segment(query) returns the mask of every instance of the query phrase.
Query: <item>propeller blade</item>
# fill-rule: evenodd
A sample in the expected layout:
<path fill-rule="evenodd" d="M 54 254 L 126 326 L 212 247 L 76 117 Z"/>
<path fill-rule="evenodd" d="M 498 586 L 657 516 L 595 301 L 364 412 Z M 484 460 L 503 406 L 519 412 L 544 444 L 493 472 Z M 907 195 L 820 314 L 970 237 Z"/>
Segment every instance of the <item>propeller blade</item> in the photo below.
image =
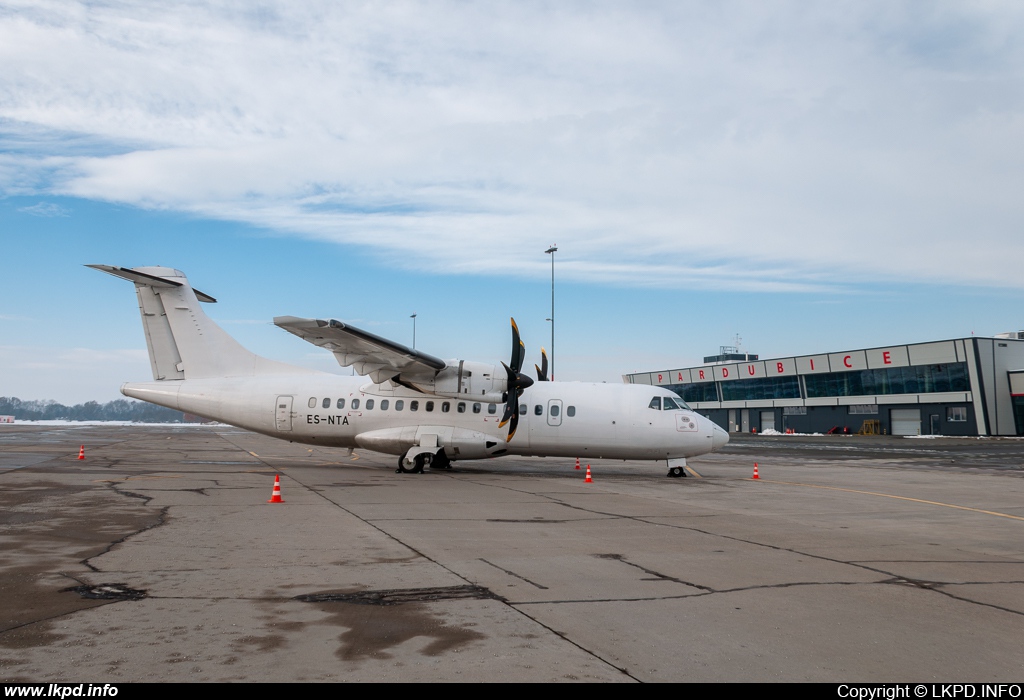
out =
<path fill-rule="evenodd" d="M 519 330 L 514 318 L 511 319 L 512 333 L 512 350 L 510 362 L 512 370 L 517 374 L 521 371 L 524 358 L 525 358 L 525 346 L 521 340 Z"/>
<path fill-rule="evenodd" d="M 504 412 L 501 420 L 499 424 L 499 428 L 504 427 L 515 414 L 516 416 L 518 409 L 518 397 L 519 391 L 516 382 L 517 374 L 509 366 L 502 362 L 502 366 L 506 369 L 507 375 L 507 395 Z"/>
<path fill-rule="evenodd" d="M 549 381 L 548 374 L 548 358 L 545 350 L 542 346 L 541 350 L 542 362 L 540 366 L 535 365 L 539 382 L 540 381 Z"/>
<path fill-rule="evenodd" d="M 515 434 L 518 426 L 519 412 L 518 414 L 518 407 L 513 413 L 511 418 L 511 422 L 506 442 L 510 442 Z"/>

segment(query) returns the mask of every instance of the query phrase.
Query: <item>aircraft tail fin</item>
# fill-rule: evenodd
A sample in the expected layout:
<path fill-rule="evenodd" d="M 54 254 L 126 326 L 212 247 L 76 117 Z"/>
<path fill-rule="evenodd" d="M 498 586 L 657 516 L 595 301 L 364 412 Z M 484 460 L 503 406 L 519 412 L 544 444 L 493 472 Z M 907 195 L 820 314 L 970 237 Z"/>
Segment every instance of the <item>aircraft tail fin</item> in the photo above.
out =
<path fill-rule="evenodd" d="M 184 274 L 172 268 L 156 267 L 126 268 L 102 265 L 87 266 L 134 282 L 153 372 L 154 380 L 176 380 L 194 378 L 235 376 L 250 376 L 256 374 L 306 371 L 299 368 L 267 360 L 248 351 L 209 318 L 200 307 L 200 302 L 216 303 L 214 298 L 192 288 Z"/>

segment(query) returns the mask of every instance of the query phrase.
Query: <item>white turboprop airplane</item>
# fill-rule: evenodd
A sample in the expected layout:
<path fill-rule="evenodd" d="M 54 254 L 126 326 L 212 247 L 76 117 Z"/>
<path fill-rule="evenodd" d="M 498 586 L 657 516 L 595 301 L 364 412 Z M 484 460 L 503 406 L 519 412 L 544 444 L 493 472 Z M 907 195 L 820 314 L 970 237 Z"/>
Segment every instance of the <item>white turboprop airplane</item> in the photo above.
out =
<path fill-rule="evenodd" d="M 514 320 L 511 364 L 502 366 L 461 360 L 446 361 L 334 320 L 276 317 L 275 324 L 307 341 L 332 351 L 340 364 L 363 376 L 341 376 L 277 362 L 250 353 L 205 315 L 199 303 L 217 300 L 192 288 L 182 271 L 161 267 L 124 268 L 102 265 L 88 266 L 134 282 L 155 381 L 124 383 L 122 394 L 288 441 L 342 448 L 362 448 L 399 456 L 397 472 L 422 472 L 424 467 L 449 469 L 452 461 L 512 455 L 629 459 L 667 462 L 670 476 L 685 476 L 686 458 L 707 453 L 728 443 L 728 434 L 706 418 L 693 412 L 677 395 L 658 386 L 546 381 L 547 359 L 544 355 L 537 383 L 520 372 L 525 354 Z"/>

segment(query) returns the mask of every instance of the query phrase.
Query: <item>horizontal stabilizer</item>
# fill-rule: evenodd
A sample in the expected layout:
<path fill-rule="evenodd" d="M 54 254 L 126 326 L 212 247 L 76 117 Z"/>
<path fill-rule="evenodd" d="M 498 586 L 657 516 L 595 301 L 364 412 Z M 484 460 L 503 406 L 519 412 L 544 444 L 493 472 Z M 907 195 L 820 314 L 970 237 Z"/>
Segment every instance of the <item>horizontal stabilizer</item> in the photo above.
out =
<path fill-rule="evenodd" d="M 160 288 L 171 288 L 183 286 L 181 282 L 157 276 L 126 268 L 104 265 L 94 265 L 85 266 L 143 285 Z M 194 293 L 199 301 L 209 303 L 216 303 L 216 299 L 211 296 L 193 288 Z"/>

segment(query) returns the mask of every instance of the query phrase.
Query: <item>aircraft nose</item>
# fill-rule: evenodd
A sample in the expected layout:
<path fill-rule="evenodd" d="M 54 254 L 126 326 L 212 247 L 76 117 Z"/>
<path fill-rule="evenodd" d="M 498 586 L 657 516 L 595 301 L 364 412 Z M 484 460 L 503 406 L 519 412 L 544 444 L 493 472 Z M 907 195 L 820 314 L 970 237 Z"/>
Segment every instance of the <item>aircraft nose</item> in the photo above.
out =
<path fill-rule="evenodd" d="M 713 449 L 718 449 L 725 446 L 730 440 L 728 433 L 717 425 L 713 425 L 712 441 Z"/>

